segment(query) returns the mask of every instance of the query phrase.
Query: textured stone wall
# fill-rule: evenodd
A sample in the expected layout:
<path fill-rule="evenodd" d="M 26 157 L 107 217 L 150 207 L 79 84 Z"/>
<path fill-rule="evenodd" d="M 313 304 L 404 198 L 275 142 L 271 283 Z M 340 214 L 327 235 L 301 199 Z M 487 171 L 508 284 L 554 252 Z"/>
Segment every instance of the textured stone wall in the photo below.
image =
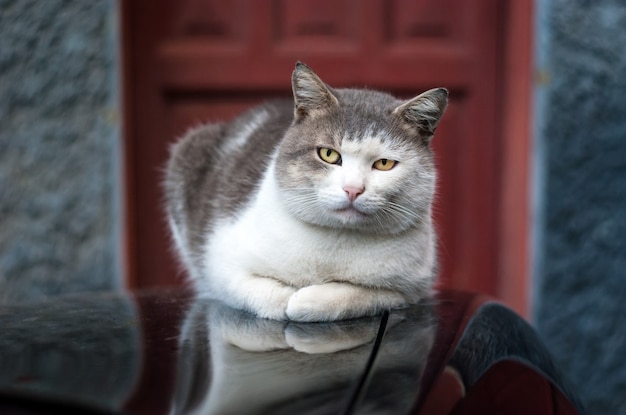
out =
<path fill-rule="evenodd" d="M 0 301 L 22 301 L 69 292 L 109 289 L 119 286 L 119 200 L 118 167 L 119 131 L 117 117 L 117 35 L 115 2 L 111 0 L 0 0 Z"/>
<path fill-rule="evenodd" d="M 538 252 L 541 257 L 537 281 L 535 320 L 542 335 L 580 391 L 590 414 L 626 414 L 626 2 L 619 0 L 554 0 L 542 2 L 545 7 L 540 26 L 545 35 L 541 47 L 547 48 L 545 57 L 550 80 L 541 93 L 544 97 L 539 106 L 540 138 L 544 150 L 544 180 L 542 196 L 544 209 L 543 242 Z"/>

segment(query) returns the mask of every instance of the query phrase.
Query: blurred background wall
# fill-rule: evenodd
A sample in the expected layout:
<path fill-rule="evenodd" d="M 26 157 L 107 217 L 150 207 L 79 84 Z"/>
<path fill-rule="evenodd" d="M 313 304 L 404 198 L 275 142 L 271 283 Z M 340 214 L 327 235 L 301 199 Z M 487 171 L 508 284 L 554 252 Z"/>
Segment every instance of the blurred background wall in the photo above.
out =
<path fill-rule="evenodd" d="M 539 242 L 535 248 L 538 258 L 534 287 L 534 322 L 553 353 L 577 385 L 591 414 L 626 414 L 626 263 L 626 3 L 621 0 L 540 0 L 538 4 L 538 64 L 545 76 L 544 83 L 537 92 L 538 102 L 536 109 L 539 157 L 535 171 L 538 175 L 537 188 L 540 203 Z"/>
<path fill-rule="evenodd" d="M 116 288 L 120 285 L 120 141 L 117 98 L 118 32 L 116 25 L 116 3 L 112 0 L 83 1 L 47 0 L 0 0 L 0 301 L 25 301 L 62 293 Z"/>

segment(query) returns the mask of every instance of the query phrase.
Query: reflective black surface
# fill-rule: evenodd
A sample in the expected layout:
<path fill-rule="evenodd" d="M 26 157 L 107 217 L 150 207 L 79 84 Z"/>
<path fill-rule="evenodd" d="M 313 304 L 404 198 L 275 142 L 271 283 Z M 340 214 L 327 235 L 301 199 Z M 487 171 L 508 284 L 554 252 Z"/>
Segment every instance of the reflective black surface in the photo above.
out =
<path fill-rule="evenodd" d="M 330 323 L 297 323 L 266 320 L 226 307 L 218 302 L 200 299 L 185 291 L 158 291 L 126 294 L 96 294 L 59 298 L 40 304 L 0 306 L 0 414 L 10 410 L 22 413 L 85 413 L 172 414 L 346 414 L 471 413 L 466 411 L 477 386 L 494 364 L 509 357 L 522 361 L 555 389 L 553 394 L 564 396 L 564 409 L 571 401 L 576 408 L 576 397 L 569 389 L 530 326 L 506 308 L 469 293 L 445 292 L 422 304 L 373 317 Z"/>

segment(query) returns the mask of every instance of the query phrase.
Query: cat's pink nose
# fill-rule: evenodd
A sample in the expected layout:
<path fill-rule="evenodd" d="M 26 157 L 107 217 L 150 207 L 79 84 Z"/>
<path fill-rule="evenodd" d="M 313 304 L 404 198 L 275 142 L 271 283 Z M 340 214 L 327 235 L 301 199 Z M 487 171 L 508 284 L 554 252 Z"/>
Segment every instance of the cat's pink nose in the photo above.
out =
<path fill-rule="evenodd" d="M 349 200 L 353 202 L 359 195 L 363 193 L 364 189 L 364 188 L 360 187 L 356 187 L 346 186 L 343 189 L 346 193 L 349 199 Z"/>

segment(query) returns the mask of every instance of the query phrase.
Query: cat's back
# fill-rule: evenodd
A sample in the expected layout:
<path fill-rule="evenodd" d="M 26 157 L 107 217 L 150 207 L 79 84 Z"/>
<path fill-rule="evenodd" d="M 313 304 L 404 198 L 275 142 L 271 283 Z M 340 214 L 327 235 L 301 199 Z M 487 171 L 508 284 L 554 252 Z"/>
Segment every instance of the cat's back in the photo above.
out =
<path fill-rule="evenodd" d="M 175 242 L 193 254 L 194 248 L 202 244 L 202 233 L 198 230 L 207 230 L 216 218 L 232 216 L 245 205 L 252 195 L 263 175 L 273 153 L 293 119 L 293 104 L 288 100 L 275 100 L 251 109 L 228 122 L 205 124 L 191 130 L 172 146 L 165 179 L 166 207 Z"/>
<path fill-rule="evenodd" d="M 214 174 L 216 181 L 216 201 L 222 214 L 228 215 L 235 212 L 244 206 L 259 183 L 263 176 L 274 152 L 293 119 L 293 103 L 288 100 L 278 100 L 265 103 L 246 112 L 225 125 L 223 134 L 216 149 L 219 160 L 214 167 Z"/>

